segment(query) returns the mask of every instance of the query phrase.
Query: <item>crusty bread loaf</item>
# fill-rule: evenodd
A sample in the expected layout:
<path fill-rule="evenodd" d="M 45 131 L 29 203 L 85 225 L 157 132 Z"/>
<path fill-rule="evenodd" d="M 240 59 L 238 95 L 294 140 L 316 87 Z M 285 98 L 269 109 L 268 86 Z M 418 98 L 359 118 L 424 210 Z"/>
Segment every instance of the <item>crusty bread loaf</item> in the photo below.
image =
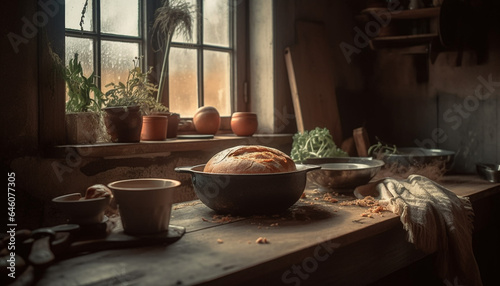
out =
<path fill-rule="evenodd" d="M 204 172 L 217 173 L 234 173 L 238 174 L 261 173 L 274 173 L 296 171 L 296 166 L 292 159 L 284 153 L 276 149 L 268 147 L 256 145 L 249 145 L 245 146 L 238 146 L 226 149 L 213 156 L 205 165 Z"/>

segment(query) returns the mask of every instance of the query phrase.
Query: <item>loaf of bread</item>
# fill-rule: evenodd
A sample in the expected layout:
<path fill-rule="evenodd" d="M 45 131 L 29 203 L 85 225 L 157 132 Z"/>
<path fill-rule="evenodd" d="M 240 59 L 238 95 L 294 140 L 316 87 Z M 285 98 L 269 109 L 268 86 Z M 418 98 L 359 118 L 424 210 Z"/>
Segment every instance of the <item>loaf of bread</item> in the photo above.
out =
<path fill-rule="evenodd" d="M 238 146 L 226 149 L 213 156 L 207 163 L 204 168 L 204 172 L 215 173 L 253 174 L 258 173 L 274 173 L 296 171 L 296 166 L 292 159 L 286 154 L 276 149 L 258 145 L 247 145 L 245 146 Z"/>

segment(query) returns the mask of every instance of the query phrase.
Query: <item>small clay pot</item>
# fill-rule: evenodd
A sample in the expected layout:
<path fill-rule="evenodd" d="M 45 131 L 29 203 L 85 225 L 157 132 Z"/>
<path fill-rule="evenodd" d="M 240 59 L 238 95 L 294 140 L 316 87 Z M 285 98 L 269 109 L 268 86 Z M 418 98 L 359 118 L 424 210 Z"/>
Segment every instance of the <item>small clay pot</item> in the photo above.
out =
<path fill-rule="evenodd" d="M 257 131 L 258 125 L 257 115 L 252 112 L 234 112 L 231 118 L 231 128 L 234 134 L 241 136 L 251 136 Z"/>
<path fill-rule="evenodd" d="M 148 141 L 160 141 L 165 140 L 167 135 L 168 117 L 159 115 L 149 115 L 147 116 L 143 116 L 143 125 L 141 135 L 141 140 Z"/>
<path fill-rule="evenodd" d="M 139 106 L 120 106 L 118 107 L 110 107 L 102 108 L 105 112 L 104 118 L 107 132 L 111 137 L 111 142 L 124 143 L 139 142 L 143 123 L 142 115 Z"/>

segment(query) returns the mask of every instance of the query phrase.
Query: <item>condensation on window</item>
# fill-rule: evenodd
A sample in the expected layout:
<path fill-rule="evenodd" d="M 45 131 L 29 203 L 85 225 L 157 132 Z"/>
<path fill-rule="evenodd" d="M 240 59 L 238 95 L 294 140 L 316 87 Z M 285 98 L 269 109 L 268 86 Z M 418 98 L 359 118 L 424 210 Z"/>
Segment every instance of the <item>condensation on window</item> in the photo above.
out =
<path fill-rule="evenodd" d="M 78 54 L 78 58 L 81 63 L 83 70 L 84 76 L 89 77 L 94 70 L 94 56 L 93 58 L 94 48 L 93 41 L 92 39 L 72 37 L 65 37 L 65 47 L 66 51 L 65 58 L 65 65 L 68 65 L 70 60 L 74 58 L 74 54 L 76 53 Z"/>
<path fill-rule="evenodd" d="M 101 1 L 101 32 L 103 33 L 133 36 L 139 36 L 139 0 L 107 0 L 105 1 Z"/>
<path fill-rule="evenodd" d="M 178 113 L 183 117 L 192 117 L 198 107 L 198 102 L 197 65 L 197 55 L 196 50 L 190 49 L 171 48 L 169 59 L 169 106 L 171 111 Z"/>
<path fill-rule="evenodd" d="M 80 24 L 82 13 L 82 9 L 84 8 L 85 0 L 65 0 L 65 28 L 69 29 L 81 30 Z M 93 1 L 89 0 L 84 19 L 83 27 L 85 31 L 93 31 L 93 19 L 92 17 L 93 13 L 93 9 L 92 2 Z"/>
<path fill-rule="evenodd" d="M 66 51 L 65 56 L 65 65 L 68 67 L 70 60 L 74 59 L 75 52 L 78 54 L 78 61 L 82 64 L 83 73 L 85 77 L 89 77 L 94 71 L 94 59 L 93 55 L 94 53 L 94 49 L 93 40 L 84 38 L 69 37 L 65 37 L 65 47 Z M 69 99 L 66 94 L 66 101 Z M 93 93 L 91 91 L 91 97 L 93 97 Z"/>
<path fill-rule="evenodd" d="M 204 44 L 211 45 L 221 46 L 225 47 L 229 47 L 229 13 L 228 0 L 203 0 L 203 40 Z"/>
<path fill-rule="evenodd" d="M 204 51 L 204 68 L 203 72 L 204 76 L 204 105 L 216 107 L 222 117 L 231 115 L 230 88 L 230 54 L 227 52 Z"/>
<path fill-rule="evenodd" d="M 129 70 L 134 67 L 134 59 L 139 56 L 139 44 L 135 43 L 131 43 L 111 41 L 102 41 L 101 48 L 101 90 L 105 92 L 110 89 L 105 87 L 108 84 L 112 82 L 116 83 L 121 82 L 125 83 L 127 80 Z"/>

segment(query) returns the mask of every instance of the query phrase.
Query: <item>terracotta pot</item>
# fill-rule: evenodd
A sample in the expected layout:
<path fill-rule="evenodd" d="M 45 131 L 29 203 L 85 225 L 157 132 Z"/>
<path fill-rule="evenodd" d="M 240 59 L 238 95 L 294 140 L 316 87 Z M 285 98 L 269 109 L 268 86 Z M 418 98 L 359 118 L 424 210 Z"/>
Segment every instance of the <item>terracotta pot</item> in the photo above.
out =
<path fill-rule="evenodd" d="M 168 120 L 167 134 L 167 138 L 176 138 L 177 136 L 178 129 L 180 120 L 180 114 L 176 113 L 168 112 L 155 112 L 151 115 L 156 115 L 167 116 Z"/>
<path fill-rule="evenodd" d="M 139 142 L 141 134 L 142 126 L 143 121 L 141 112 L 139 106 L 133 106 L 127 107 L 121 106 L 123 107 L 110 107 L 104 108 L 105 114 L 104 116 L 106 128 L 108 133 L 111 137 L 112 142 L 120 143 L 124 143 Z"/>
<path fill-rule="evenodd" d="M 234 112 L 231 118 L 231 128 L 234 134 L 241 136 L 251 136 L 257 131 L 258 125 L 257 115 L 252 112 Z"/>
<path fill-rule="evenodd" d="M 168 122 L 168 117 L 159 115 L 149 115 L 147 116 L 143 116 L 143 123 L 141 135 L 141 140 L 150 141 L 161 141 L 166 139 Z"/>
<path fill-rule="evenodd" d="M 68 144 L 91 144 L 96 143 L 98 138 L 101 133 L 99 121 L 99 114 L 92 112 L 79 112 L 77 113 L 67 113 L 65 117 L 66 121 L 66 136 Z"/>
<path fill-rule="evenodd" d="M 218 111 L 215 107 L 209 106 L 205 106 L 198 108 L 193 117 L 193 123 L 197 132 L 201 134 L 210 134 L 215 135 L 218 131 L 220 127 L 221 122 L 220 115 Z"/>

